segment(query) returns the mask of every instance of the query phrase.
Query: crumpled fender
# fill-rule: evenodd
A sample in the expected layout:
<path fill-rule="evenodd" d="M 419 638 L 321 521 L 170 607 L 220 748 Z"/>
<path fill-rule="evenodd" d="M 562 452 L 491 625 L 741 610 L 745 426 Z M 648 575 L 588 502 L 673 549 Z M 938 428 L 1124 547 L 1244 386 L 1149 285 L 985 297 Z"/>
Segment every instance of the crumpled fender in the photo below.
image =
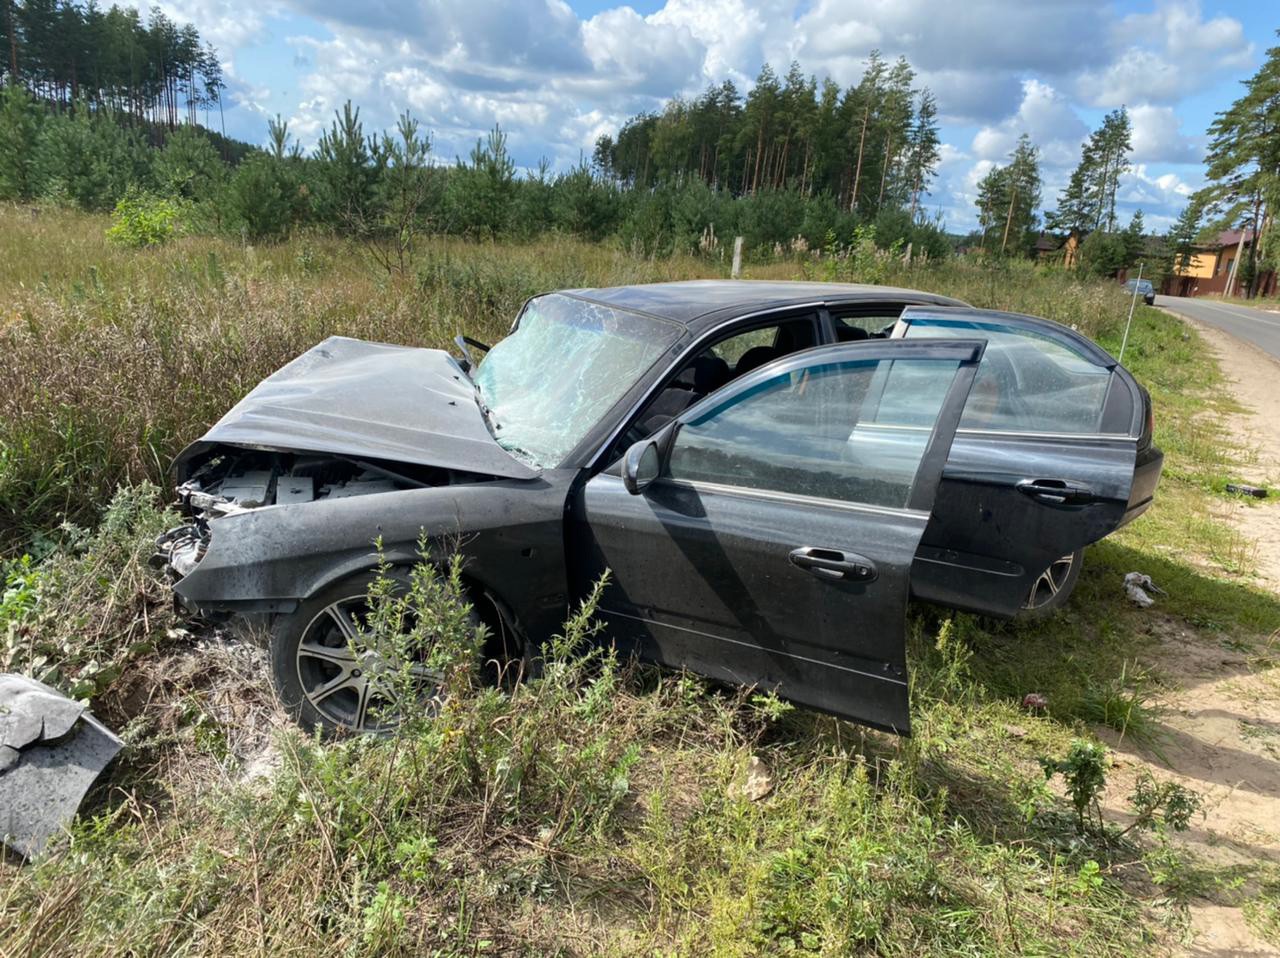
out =
<path fill-rule="evenodd" d="M 296 504 L 269 506 L 210 521 L 208 550 L 193 570 L 174 587 L 185 605 L 206 613 L 287 613 L 331 583 L 376 566 L 379 557 L 375 542 L 381 538 L 384 557 L 395 565 L 415 562 L 420 537 L 427 536 L 432 556 L 442 559 L 456 551 L 464 555 L 466 576 L 505 599 L 527 629 L 539 629 L 549 614 L 552 629 L 563 619 L 568 589 L 564 550 L 563 523 L 567 491 L 576 471 L 551 469 L 533 481 L 500 480 L 390 492 Z"/>
<path fill-rule="evenodd" d="M 90 786 L 124 744 L 89 713 L 86 707 L 38 681 L 18 674 L 0 674 L 0 839 L 27 859 L 39 854 L 50 839 L 68 826 Z"/>

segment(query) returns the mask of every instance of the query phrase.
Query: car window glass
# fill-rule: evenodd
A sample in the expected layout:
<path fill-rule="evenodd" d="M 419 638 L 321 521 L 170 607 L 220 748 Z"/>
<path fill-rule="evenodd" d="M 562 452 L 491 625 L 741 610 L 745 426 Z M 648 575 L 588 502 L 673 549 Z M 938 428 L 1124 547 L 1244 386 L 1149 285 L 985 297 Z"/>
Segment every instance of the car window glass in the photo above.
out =
<path fill-rule="evenodd" d="M 683 423 L 675 437 L 666 474 L 672 479 L 705 482 L 895 508 L 905 508 L 921 460 L 946 395 L 946 389 L 913 400 L 896 394 L 927 374 L 931 381 L 952 381 L 958 363 L 938 360 L 867 360 L 814 366 L 775 376 Z M 892 410 L 909 408 L 913 415 L 902 419 Z"/>
<path fill-rule="evenodd" d="M 748 350 L 755 348 L 773 348 L 778 334 L 777 325 L 745 332 L 721 341 L 710 348 L 709 352 L 726 361 L 732 368 Z"/>
<path fill-rule="evenodd" d="M 1059 341 L 1029 330 L 988 321 L 921 318 L 911 320 L 906 333 L 907 337 L 932 336 L 955 338 L 984 338 L 989 342 L 961 420 L 961 428 L 997 431 L 1067 433 L 1091 433 L 1099 430 L 1111 372 Z"/>
<path fill-rule="evenodd" d="M 736 378 L 784 355 L 816 345 L 816 332 L 812 317 L 804 317 L 740 332 L 713 343 L 684 365 L 641 414 L 616 448 L 617 453 L 666 425 L 682 412 Z"/>
<path fill-rule="evenodd" d="M 865 311 L 843 314 L 837 311 L 832 311 L 832 320 L 837 342 L 856 341 L 869 338 L 887 338 L 888 333 L 896 323 L 903 309 L 900 304 L 872 312 Z"/>

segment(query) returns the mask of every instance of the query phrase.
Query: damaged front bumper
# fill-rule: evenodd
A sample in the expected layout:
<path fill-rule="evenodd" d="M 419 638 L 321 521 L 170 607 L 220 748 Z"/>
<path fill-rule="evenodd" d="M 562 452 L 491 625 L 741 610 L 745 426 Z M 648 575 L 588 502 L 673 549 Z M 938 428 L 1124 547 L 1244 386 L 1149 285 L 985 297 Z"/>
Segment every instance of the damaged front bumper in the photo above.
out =
<path fill-rule="evenodd" d="M 153 567 L 167 571 L 174 582 L 181 580 L 193 571 L 208 549 L 209 535 L 206 529 L 202 530 L 197 524 L 186 524 L 169 530 L 157 538 L 155 545 L 156 550 L 150 559 Z"/>

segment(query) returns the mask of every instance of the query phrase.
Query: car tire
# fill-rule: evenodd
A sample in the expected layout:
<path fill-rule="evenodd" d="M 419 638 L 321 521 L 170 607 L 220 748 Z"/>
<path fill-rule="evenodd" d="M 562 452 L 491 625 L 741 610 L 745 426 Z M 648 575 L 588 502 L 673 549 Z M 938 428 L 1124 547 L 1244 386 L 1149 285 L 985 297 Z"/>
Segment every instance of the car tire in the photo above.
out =
<path fill-rule="evenodd" d="M 1054 562 L 1037 577 L 1018 616 L 1021 620 L 1036 620 L 1050 616 L 1068 601 L 1077 583 L 1083 563 L 1084 550 L 1080 549 L 1064 556 Z"/>
<path fill-rule="evenodd" d="M 309 730 L 327 733 L 358 733 L 387 734 L 399 724 L 378 713 L 392 702 L 377 684 L 377 674 L 388 666 L 373 650 L 354 650 L 356 632 L 352 627 L 345 631 L 337 616 L 344 615 L 349 627 L 352 615 L 358 616 L 367 610 L 367 592 L 378 576 L 377 572 L 372 570 L 337 581 L 306 600 L 292 613 L 276 617 L 272 625 L 270 639 L 271 681 L 282 705 L 297 722 Z M 408 570 L 394 569 L 388 574 L 398 592 L 408 588 Z M 424 668 L 424 682 L 431 681 Z M 426 689 L 423 696 L 430 699 L 430 689 Z"/>

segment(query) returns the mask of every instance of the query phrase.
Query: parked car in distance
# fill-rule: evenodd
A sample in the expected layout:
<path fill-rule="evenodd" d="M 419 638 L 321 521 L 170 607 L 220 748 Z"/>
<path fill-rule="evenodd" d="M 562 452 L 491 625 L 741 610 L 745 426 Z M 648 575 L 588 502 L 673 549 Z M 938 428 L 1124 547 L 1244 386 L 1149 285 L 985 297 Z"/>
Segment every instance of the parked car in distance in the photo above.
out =
<path fill-rule="evenodd" d="M 461 549 L 468 590 L 494 638 L 485 656 L 531 655 L 606 569 L 611 574 L 599 612 L 619 650 L 728 682 L 767 687 L 796 702 L 900 733 L 910 731 L 904 620 L 909 596 L 998 616 L 1041 614 L 1064 602 L 1078 576 L 1081 550 L 1146 510 L 1152 500 L 1163 457 L 1151 441 L 1151 399 L 1126 370 L 1085 336 L 1046 320 L 974 309 L 944 296 L 884 287 L 805 283 L 703 281 L 553 292 L 528 301 L 507 336 L 475 363 L 480 344 L 459 337 L 464 356 L 332 337 L 266 379 L 177 459 L 175 468 L 187 524 L 160 538 L 180 602 L 208 616 L 245 616 L 270 628 L 272 678 L 285 704 L 307 725 L 366 730 L 393 719 L 378 651 L 363 643 L 359 627 L 381 540 L 386 560 L 407 568 L 425 535 L 436 559 Z"/>
<path fill-rule="evenodd" d="M 1125 287 L 1131 294 L 1136 291 L 1137 295 L 1141 296 L 1147 305 L 1154 305 L 1155 295 L 1154 287 L 1150 280 L 1143 279 L 1132 279 L 1125 282 Z"/>

